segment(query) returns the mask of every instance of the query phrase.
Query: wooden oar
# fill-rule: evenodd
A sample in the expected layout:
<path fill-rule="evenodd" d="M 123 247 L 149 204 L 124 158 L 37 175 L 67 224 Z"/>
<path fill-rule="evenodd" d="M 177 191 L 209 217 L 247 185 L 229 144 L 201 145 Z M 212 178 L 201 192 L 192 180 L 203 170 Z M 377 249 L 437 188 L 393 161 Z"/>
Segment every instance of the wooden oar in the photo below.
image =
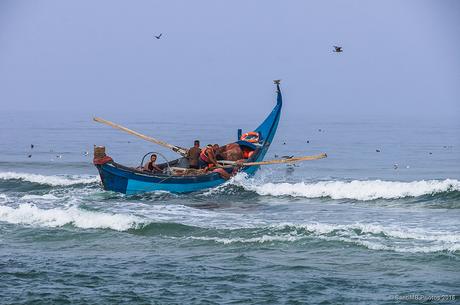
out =
<path fill-rule="evenodd" d="M 186 156 L 188 150 L 184 148 L 170 144 L 166 142 L 147 136 L 122 126 L 98 117 L 94 117 L 93 120 L 97 122 L 105 124 L 112 127 L 136 136 L 143 139 L 148 141 L 162 146 L 172 150 L 177 153 L 183 156 Z"/>
<path fill-rule="evenodd" d="M 324 158 L 328 157 L 326 153 L 322 153 L 322 154 L 310 156 L 296 157 L 285 159 L 269 160 L 265 161 L 253 162 L 245 162 L 238 164 L 238 162 L 234 161 L 229 161 L 223 160 L 217 162 L 224 164 L 228 166 L 248 166 L 265 165 L 276 164 L 289 163 L 293 163 L 297 162 L 315 160 Z"/>

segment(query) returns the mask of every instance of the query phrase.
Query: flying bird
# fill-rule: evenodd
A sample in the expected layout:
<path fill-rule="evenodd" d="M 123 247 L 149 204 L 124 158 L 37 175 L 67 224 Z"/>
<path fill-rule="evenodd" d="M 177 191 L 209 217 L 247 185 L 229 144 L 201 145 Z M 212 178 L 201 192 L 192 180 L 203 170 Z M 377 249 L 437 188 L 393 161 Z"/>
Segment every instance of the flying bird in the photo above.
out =
<path fill-rule="evenodd" d="M 154 34 L 154 36 L 156 39 L 160 39 L 162 35 L 162 34 L 161 32 L 159 36 L 158 34 L 158 36 Z"/>
<path fill-rule="evenodd" d="M 342 47 L 338 46 L 333 46 L 335 50 L 332 52 L 337 52 L 338 53 L 343 52 Z"/>

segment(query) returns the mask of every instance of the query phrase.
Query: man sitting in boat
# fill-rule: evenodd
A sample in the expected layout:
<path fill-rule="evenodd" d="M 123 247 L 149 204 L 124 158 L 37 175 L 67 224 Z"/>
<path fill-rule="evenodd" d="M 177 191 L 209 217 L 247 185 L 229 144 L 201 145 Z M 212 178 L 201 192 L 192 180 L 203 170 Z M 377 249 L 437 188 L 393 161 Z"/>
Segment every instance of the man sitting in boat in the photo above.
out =
<path fill-rule="evenodd" d="M 195 169 L 199 169 L 199 158 L 201 151 L 199 139 L 194 141 L 194 146 L 189 149 L 187 153 L 187 158 L 189 162 L 189 168 Z"/>
<path fill-rule="evenodd" d="M 143 169 L 144 171 L 157 172 L 162 172 L 161 168 L 156 165 L 155 163 L 157 159 L 157 155 L 156 154 L 152 154 L 148 163 L 146 163 Z"/>
<path fill-rule="evenodd" d="M 218 165 L 217 161 L 215 157 L 215 152 L 213 147 L 210 143 L 205 147 L 207 148 L 202 149 L 200 154 L 199 161 L 199 168 L 201 169 L 206 168 L 217 167 Z"/>

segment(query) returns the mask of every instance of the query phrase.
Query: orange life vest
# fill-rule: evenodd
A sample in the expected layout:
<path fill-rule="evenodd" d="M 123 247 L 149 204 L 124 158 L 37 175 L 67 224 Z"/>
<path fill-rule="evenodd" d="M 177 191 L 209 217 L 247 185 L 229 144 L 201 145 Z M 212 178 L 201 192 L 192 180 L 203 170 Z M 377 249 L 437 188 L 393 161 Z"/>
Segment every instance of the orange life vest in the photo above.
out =
<path fill-rule="evenodd" d="M 243 158 L 245 159 L 249 159 L 254 153 L 254 151 L 246 148 L 244 148 L 242 152 L 243 154 Z"/>
<path fill-rule="evenodd" d="M 208 158 L 207 152 L 206 154 L 208 148 L 203 148 L 201 151 L 200 155 L 200 159 L 205 162 L 208 163 L 210 163 L 209 156 Z"/>

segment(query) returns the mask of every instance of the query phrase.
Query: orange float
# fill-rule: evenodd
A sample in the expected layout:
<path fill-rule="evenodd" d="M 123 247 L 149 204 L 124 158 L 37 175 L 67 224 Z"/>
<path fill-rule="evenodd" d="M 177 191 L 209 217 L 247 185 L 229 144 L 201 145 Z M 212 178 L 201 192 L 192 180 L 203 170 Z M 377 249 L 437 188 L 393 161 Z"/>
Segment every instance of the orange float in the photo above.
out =
<path fill-rule="evenodd" d="M 253 131 L 245 133 L 241 136 L 240 140 L 245 141 L 252 143 L 258 143 L 259 141 L 259 133 L 254 131 Z"/>

